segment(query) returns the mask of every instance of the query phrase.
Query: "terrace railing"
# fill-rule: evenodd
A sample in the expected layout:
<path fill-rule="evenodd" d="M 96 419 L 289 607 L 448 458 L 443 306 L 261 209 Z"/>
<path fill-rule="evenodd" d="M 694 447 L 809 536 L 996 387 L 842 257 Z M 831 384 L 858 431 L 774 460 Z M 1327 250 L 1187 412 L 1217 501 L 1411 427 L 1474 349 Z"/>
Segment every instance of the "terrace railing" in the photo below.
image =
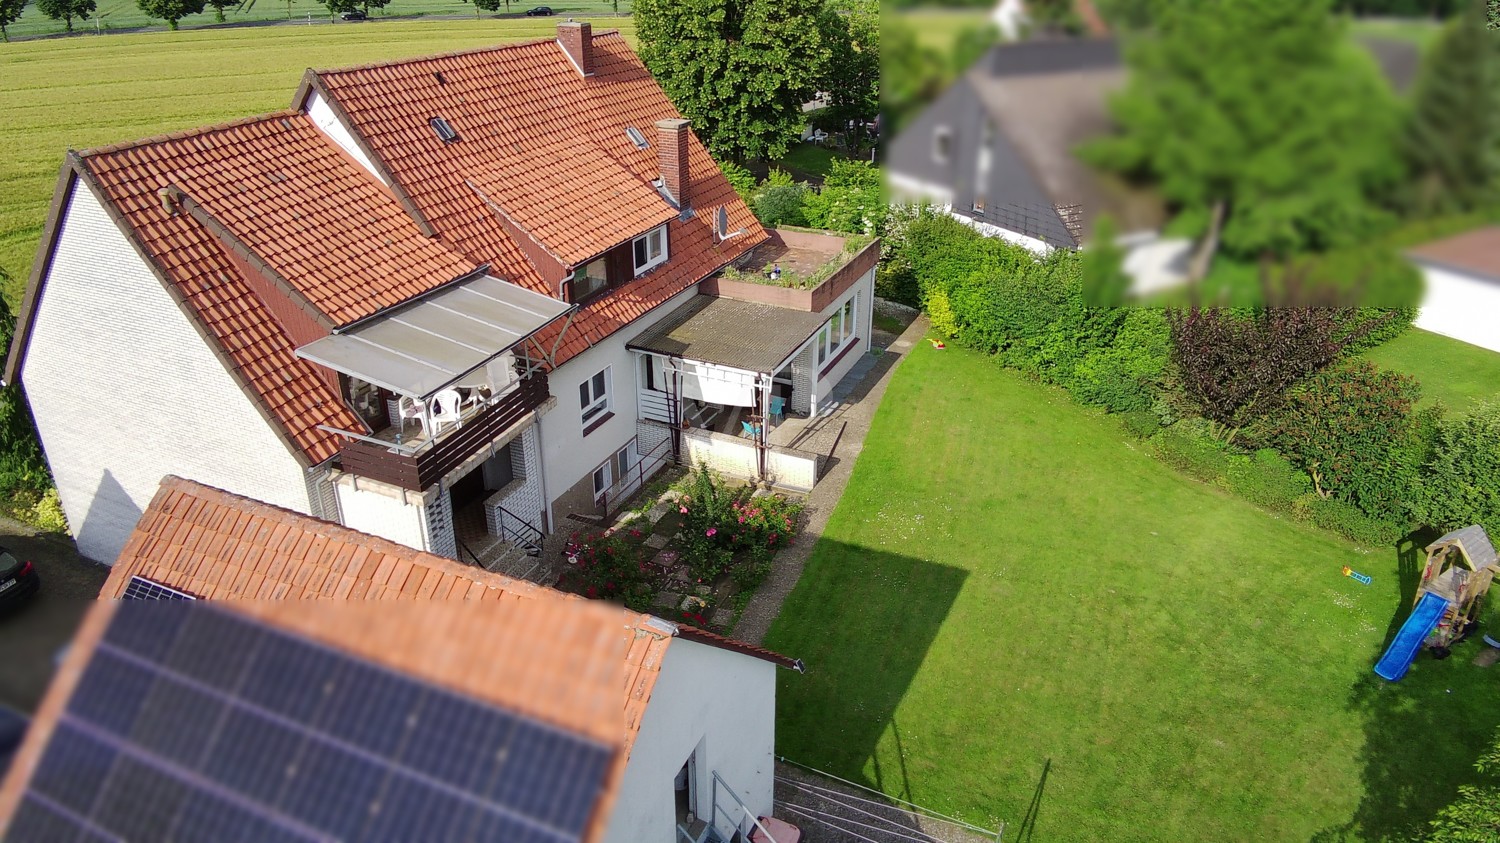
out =
<path fill-rule="evenodd" d="M 331 428 L 323 428 L 343 435 L 348 439 L 341 448 L 339 459 L 344 471 L 412 491 L 421 491 L 427 489 L 545 402 L 549 395 L 546 375 L 539 372 L 520 380 L 512 390 L 500 396 L 450 430 L 414 445 L 395 444 Z"/>

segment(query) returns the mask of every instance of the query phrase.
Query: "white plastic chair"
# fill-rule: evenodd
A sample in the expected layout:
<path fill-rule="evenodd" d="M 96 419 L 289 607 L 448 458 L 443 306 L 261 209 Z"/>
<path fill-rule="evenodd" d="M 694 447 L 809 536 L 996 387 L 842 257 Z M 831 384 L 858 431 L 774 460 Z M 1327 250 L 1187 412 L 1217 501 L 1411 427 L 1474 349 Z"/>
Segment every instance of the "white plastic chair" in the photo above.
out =
<path fill-rule="evenodd" d="M 463 399 L 459 392 L 454 389 L 445 389 L 435 394 L 429 404 L 428 422 L 431 426 L 429 435 L 434 437 L 441 434 L 443 424 L 450 424 L 456 426 L 461 422 Z"/>
<path fill-rule="evenodd" d="M 403 431 L 407 422 L 411 420 L 417 421 L 424 437 L 428 435 L 428 427 L 422 402 L 415 398 L 403 395 L 397 400 L 398 423 Z"/>

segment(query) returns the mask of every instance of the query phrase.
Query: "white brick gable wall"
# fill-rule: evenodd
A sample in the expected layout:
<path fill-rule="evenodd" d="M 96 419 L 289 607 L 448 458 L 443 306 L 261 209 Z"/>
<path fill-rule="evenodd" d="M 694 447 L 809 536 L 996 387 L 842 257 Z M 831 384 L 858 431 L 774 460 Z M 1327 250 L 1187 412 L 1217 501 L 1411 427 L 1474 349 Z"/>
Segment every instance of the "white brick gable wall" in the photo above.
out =
<path fill-rule="evenodd" d="M 75 188 L 57 241 L 54 259 L 39 303 L 21 378 L 79 551 L 89 558 L 112 564 L 165 474 L 174 474 L 301 512 L 311 510 L 305 472 L 91 193 L 81 182 Z"/>

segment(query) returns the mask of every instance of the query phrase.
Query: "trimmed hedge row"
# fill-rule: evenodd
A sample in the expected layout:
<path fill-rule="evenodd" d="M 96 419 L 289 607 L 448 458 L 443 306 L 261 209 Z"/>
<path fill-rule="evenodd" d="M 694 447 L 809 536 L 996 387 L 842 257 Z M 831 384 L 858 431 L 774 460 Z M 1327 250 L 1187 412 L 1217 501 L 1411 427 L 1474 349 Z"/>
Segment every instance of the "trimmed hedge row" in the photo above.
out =
<path fill-rule="evenodd" d="M 1366 545 L 1388 545 L 1421 525 L 1447 529 L 1478 522 L 1500 537 L 1500 407 L 1481 408 L 1468 415 L 1444 419 L 1441 410 L 1414 410 L 1420 390 L 1416 382 L 1350 357 L 1354 351 L 1398 335 L 1411 324 L 1410 309 L 1355 311 L 1355 320 L 1382 319 L 1383 324 L 1331 366 L 1299 382 L 1232 446 L 1214 436 L 1210 424 L 1196 417 L 1175 386 L 1171 358 L 1173 335 L 1163 310 L 1086 306 L 1082 255 L 1061 249 L 1042 257 L 1003 241 L 985 237 L 941 212 L 911 208 L 892 211 L 876 291 L 883 296 L 924 308 L 936 332 L 956 343 L 994 356 L 1000 364 L 1067 389 L 1078 401 L 1120 414 L 1125 428 L 1161 460 L 1188 475 L 1230 491 L 1258 505 L 1313 523 Z M 1388 269 L 1387 288 L 1404 285 L 1408 270 Z M 1335 259 L 1318 270 L 1327 273 L 1354 264 Z M 1317 434 L 1316 448 L 1305 437 Z"/>

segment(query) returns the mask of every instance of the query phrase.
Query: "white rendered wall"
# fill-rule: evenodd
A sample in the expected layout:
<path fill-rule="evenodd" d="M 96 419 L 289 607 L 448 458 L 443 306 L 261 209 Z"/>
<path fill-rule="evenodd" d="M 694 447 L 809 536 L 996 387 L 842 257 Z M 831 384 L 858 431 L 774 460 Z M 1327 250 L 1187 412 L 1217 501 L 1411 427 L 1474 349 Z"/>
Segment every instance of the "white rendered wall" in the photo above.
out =
<path fill-rule="evenodd" d="M 373 163 L 360 147 L 349 129 L 337 116 L 329 105 L 318 92 L 313 92 L 308 99 L 305 110 L 316 126 L 321 130 L 338 146 L 349 154 L 365 168 L 375 178 L 383 183 L 388 184 L 376 170 Z"/>
<path fill-rule="evenodd" d="M 427 535 L 427 516 L 421 493 L 408 492 L 404 495 L 395 487 L 346 474 L 340 477 L 336 484 L 339 508 L 345 527 L 372 534 L 420 550 L 430 550 Z"/>
<path fill-rule="evenodd" d="M 306 473 L 88 189 L 80 184 L 72 193 L 33 328 L 21 378 L 79 551 L 91 559 L 112 564 L 166 474 L 176 475 L 301 512 L 311 511 Z"/>
<path fill-rule="evenodd" d="M 541 457 L 548 508 L 556 500 L 627 444 L 636 435 L 638 357 L 626 350 L 626 343 L 696 294 L 695 285 L 601 342 L 566 362 L 549 376 L 549 390 L 558 403 L 540 419 Z M 611 367 L 611 412 L 614 416 L 584 437 L 579 402 L 579 385 L 607 366 Z M 549 513 L 549 521 L 555 530 L 559 528 Z"/>
<path fill-rule="evenodd" d="M 1426 287 L 1422 306 L 1414 324 L 1420 328 L 1500 353 L 1500 284 L 1435 267 L 1423 267 Z"/>
<path fill-rule="evenodd" d="M 826 374 L 818 379 L 814 392 L 814 412 L 821 412 L 829 407 L 829 394 L 857 363 L 862 355 L 869 353 L 870 348 L 874 295 L 873 285 L 875 273 L 874 268 L 856 283 L 843 296 L 823 312 L 824 318 L 829 318 L 851 298 L 856 299 L 855 312 L 857 346 L 847 354 Z"/>
<path fill-rule="evenodd" d="M 606 829 L 605 843 L 672 843 L 676 838 L 674 777 L 697 746 L 703 746 L 697 765 L 698 811 L 707 820 L 715 770 L 757 816 L 771 815 L 773 809 L 775 676 L 776 667 L 769 662 L 678 638 L 671 642 L 641 725 Z M 730 839 L 739 812 L 721 787 L 718 802 L 719 829 L 724 839 Z"/>

